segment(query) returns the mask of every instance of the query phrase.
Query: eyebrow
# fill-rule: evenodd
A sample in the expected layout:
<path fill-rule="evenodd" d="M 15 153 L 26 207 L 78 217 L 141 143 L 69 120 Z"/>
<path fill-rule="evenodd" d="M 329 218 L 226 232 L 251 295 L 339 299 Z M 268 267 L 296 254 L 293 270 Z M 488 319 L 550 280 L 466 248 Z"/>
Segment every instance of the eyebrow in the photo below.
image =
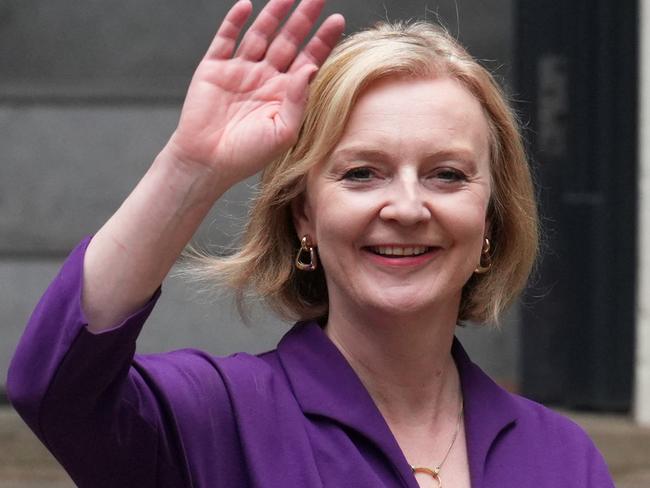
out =
<path fill-rule="evenodd" d="M 334 160 L 346 159 L 359 159 L 377 161 L 383 161 L 392 159 L 391 155 L 384 150 L 359 147 L 360 148 L 350 147 L 344 147 L 333 152 L 330 158 Z"/>
<path fill-rule="evenodd" d="M 331 154 L 330 159 L 336 161 L 342 160 L 357 159 L 372 161 L 389 161 L 395 158 L 391 154 L 379 148 L 359 147 L 345 147 L 336 150 Z M 463 147 L 444 149 L 445 150 L 434 151 L 424 156 L 424 161 L 431 162 L 447 160 L 451 159 L 471 163 L 476 161 L 477 155 L 469 149 Z"/>

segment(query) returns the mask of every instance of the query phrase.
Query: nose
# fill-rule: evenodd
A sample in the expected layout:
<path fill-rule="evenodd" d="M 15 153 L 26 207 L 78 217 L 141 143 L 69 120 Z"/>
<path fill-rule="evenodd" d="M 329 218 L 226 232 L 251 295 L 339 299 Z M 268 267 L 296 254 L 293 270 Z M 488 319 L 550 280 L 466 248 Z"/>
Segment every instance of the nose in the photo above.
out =
<path fill-rule="evenodd" d="M 429 220 L 432 215 L 418 177 L 415 175 L 406 174 L 396 178 L 391 184 L 388 190 L 387 200 L 381 209 L 379 215 L 381 219 L 394 221 L 405 226 L 411 226 Z"/>

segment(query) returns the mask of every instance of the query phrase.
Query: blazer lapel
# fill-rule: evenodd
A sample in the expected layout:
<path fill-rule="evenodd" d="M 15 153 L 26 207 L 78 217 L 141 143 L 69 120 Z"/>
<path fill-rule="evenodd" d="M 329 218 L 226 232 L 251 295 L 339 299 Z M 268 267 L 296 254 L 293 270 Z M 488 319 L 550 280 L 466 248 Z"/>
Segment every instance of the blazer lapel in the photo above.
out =
<path fill-rule="evenodd" d="M 305 414 L 325 417 L 359 433 L 372 442 L 386 457 L 405 487 L 414 488 L 418 486 L 402 451 L 379 410 L 359 378 L 338 349 L 315 322 L 297 323 L 284 337 L 278 346 L 278 356 L 300 406 Z M 471 361 L 459 341 L 454 339 L 451 351 L 459 371 L 464 400 L 464 420 L 472 488 L 481 488 L 485 464 L 492 444 L 502 432 L 516 423 L 516 406 L 511 396 L 497 385 Z"/>
<path fill-rule="evenodd" d="M 475 364 L 471 360 L 458 340 L 454 339 L 452 347 L 452 353 L 459 371 L 464 399 L 464 418 L 467 446 L 472 488 L 482 488 L 485 464 L 491 447 L 501 432 L 514 426 L 517 420 L 517 407 L 510 394 L 497 385 Z"/>
<path fill-rule="evenodd" d="M 282 340 L 278 346 L 278 355 L 299 404 L 305 414 L 325 417 L 359 433 L 372 442 L 386 457 L 405 487 L 418 488 L 417 483 L 397 442 L 380 412 L 364 386 L 345 358 L 315 322 L 297 324 Z"/>

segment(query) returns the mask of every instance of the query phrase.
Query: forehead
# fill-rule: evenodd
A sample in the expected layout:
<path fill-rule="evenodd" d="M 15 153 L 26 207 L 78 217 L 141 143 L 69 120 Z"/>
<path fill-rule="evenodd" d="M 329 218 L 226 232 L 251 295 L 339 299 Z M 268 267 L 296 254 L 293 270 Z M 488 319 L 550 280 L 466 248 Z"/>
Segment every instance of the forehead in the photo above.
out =
<path fill-rule="evenodd" d="M 437 151 L 461 150 L 473 154 L 476 159 L 489 159 L 489 128 L 486 117 L 479 101 L 457 81 L 446 76 L 429 79 L 390 78 L 373 83 L 362 94 L 353 108 L 341 138 L 334 150 L 356 145 L 377 147 L 386 150 L 396 150 L 407 154 L 418 150 Z"/>

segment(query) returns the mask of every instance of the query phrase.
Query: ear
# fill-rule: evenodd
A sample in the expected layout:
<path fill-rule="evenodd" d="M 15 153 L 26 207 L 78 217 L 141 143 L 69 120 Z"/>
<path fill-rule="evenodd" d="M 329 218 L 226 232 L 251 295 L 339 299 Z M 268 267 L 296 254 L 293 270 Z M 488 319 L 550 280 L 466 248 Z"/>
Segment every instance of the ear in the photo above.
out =
<path fill-rule="evenodd" d="M 492 198 L 490 198 L 486 212 L 484 226 L 484 237 L 486 237 L 492 241 L 492 235 L 493 227 L 492 223 L 494 216 L 494 208 Z"/>
<path fill-rule="evenodd" d="M 486 217 L 485 222 L 484 233 L 484 237 L 486 237 L 491 240 L 492 240 L 492 230 L 491 219 L 488 217 Z"/>
<path fill-rule="evenodd" d="M 309 235 L 314 245 L 317 244 L 316 239 L 314 221 L 312 215 L 312 211 L 306 193 L 303 192 L 291 202 L 291 209 L 294 226 L 296 230 L 298 239 L 301 239 L 305 235 Z"/>

